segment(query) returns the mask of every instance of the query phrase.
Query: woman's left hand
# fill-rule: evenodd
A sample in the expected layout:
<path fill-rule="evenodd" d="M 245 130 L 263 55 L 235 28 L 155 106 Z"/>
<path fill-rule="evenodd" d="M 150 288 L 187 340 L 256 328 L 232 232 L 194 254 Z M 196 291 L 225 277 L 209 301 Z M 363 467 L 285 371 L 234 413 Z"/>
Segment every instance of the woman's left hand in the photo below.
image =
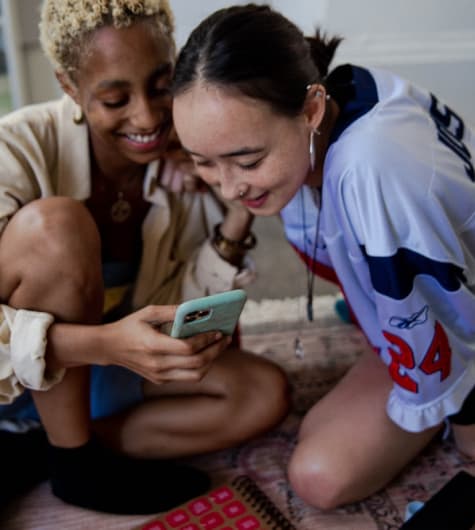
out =
<path fill-rule="evenodd" d="M 201 179 L 197 173 L 193 162 L 181 145 L 174 130 L 171 131 L 167 148 L 163 155 L 164 165 L 160 177 L 160 183 L 166 189 L 173 192 L 189 191 L 190 192 L 206 189 L 206 185 Z"/>
<path fill-rule="evenodd" d="M 240 241 L 245 239 L 249 233 L 255 216 L 238 200 L 234 201 L 226 200 L 222 197 L 219 187 L 217 186 L 213 188 L 213 192 L 221 203 L 225 206 L 226 210 L 225 216 L 220 228 L 222 235 L 228 239 L 236 241 Z"/>

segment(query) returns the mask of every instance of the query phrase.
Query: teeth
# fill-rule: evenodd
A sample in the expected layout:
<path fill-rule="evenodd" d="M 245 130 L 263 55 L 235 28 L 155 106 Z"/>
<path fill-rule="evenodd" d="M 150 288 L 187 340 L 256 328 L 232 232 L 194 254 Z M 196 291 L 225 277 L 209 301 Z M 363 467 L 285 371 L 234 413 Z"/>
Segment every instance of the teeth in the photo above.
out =
<path fill-rule="evenodd" d="M 154 132 L 156 133 L 146 135 L 136 134 L 126 134 L 127 138 L 137 143 L 142 143 L 144 144 L 152 142 L 158 138 L 160 131 Z"/>

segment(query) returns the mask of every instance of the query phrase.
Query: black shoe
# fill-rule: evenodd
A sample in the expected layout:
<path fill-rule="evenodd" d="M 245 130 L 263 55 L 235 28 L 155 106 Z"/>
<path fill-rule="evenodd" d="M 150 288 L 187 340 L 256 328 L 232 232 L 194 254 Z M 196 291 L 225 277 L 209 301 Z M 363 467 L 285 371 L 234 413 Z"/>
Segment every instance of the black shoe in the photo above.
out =
<path fill-rule="evenodd" d="M 61 448 L 50 446 L 49 459 L 52 491 L 57 497 L 70 504 L 103 512 L 122 514 L 150 514 L 168 510 L 192 498 L 204 493 L 210 486 L 209 478 L 205 473 L 191 467 L 164 460 L 135 459 L 112 452 L 94 439 L 79 448 Z"/>
<path fill-rule="evenodd" d="M 0 453 L 2 457 L 2 479 L 0 483 L 0 509 L 15 497 L 24 494 L 34 486 L 48 478 L 47 458 L 48 450 L 48 444 L 46 435 L 43 429 L 35 429 L 24 432 L 13 432 L 0 430 Z"/>

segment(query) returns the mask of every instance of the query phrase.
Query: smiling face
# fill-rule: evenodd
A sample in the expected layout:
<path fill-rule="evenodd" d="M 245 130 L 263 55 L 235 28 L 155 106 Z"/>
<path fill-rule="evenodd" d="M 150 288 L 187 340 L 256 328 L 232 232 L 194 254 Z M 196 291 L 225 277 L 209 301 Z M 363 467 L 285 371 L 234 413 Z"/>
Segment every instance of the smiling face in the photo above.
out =
<path fill-rule="evenodd" d="M 307 178 L 309 167 L 309 139 L 310 125 L 305 114 L 289 117 L 277 114 L 264 102 L 246 97 L 238 92 L 208 84 L 198 82 L 174 98 L 173 111 L 175 127 L 183 146 L 192 156 L 199 174 L 209 185 L 219 185 L 224 198 L 231 200 L 239 199 L 254 215 L 269 216 L 278 213 L 292 198 Z"/>
<path fill-rule="evenodd" d="M 62 80 L 63 87 L 82 108 L 89 127 L 92 146 L 96 160 L 105 172 L 132 164 L 145 164 L 157 159 L 164 150 L 171 126 L 171 100 L 170 87 L 172 71 L 172 48 L 169 41 L 147 22 L 143 21 L 126 28 L 104 27 L 96 30 L 83 55 L 74 84 Z"/>

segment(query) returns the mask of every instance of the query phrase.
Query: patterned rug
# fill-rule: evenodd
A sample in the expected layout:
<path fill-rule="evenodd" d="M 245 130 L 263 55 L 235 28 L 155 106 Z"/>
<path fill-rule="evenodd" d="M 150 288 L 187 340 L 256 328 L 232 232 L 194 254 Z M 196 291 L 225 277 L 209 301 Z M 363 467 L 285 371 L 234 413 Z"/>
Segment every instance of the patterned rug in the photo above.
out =
<path fill-rule="evenodd" d="M 297 430 L 302 417 L 311 405 L 334 385 L 368 346 L 361 332 L 354 326 L 342 323 L 333 312 L 334 296 L 325 296 L 315 300 L 316 323 L 301 323 L 298 316 L 303 314 L 303 300 L 296 299 L 246 304 L 241 323 L 244 347 L 276 361 L 286 369 L 292 385 L 294 402 L 293 410 L 280 426 L 263 436 L 236 448 L 193 459 L 193 463 L 210 472 L 215 484 L 245 473 L 251 477 L 299 530 L 397 530 L 402 523 L 407 502 L 414 500 L 425 501 L 462 468 L 475 474 L 475 462 L 462 457 L 454 448 L 451 441 L 436 441 L 428 448 L 384 490 L 362 502 L 349 505 L 335 511 L 323 512 L 305 505 L 293 492 L 286 478 L 286 463 L 295 443 Z M 66 505 L 51 495 L 46 482 L 17 502 L 0 520 L 0 528 L 7 530 L 91 530 L 128 530 L 148 520 L 151 516 L 122 516 L 106 515 Z M 294 344 L 297 333 L 301 339 L 305 353 L 303 358 L 296 358 Z"/>

